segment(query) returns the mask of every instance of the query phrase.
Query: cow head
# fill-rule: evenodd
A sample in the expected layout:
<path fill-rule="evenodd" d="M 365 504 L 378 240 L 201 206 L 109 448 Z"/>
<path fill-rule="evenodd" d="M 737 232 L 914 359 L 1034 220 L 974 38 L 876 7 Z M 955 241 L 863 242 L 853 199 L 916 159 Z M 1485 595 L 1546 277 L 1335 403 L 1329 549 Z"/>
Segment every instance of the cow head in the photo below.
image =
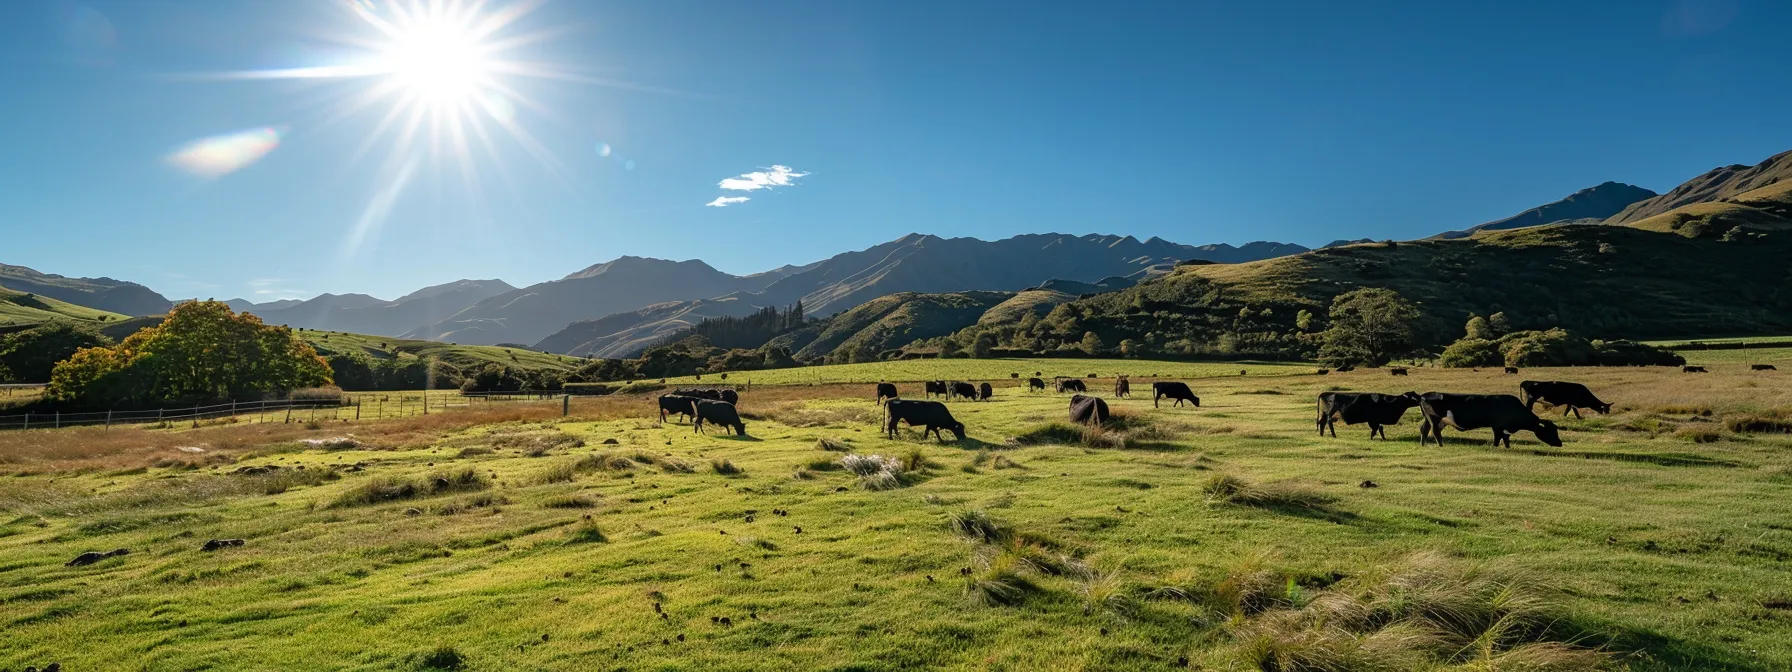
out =
<path fill-rule="evenodd" d="M 735 423 L 734 427 L 738 435 L 743 437 L 747 435 L 746 425 L 743 420 L 742 422 Z"/>
<path fill-rule="evenodd" d="M 1553 447 L 1561 447 L 1563 443 L 1560 437 L 1556 424 L 1548 420 L 1539 420 L 1533 431 L 1539 440 Z"/>
<path fill-rule="evenodd" d="M 1419 394 L 1413 391 L 1409 391 L 1400 395 L 1399 395 L 1407 407 L 1416 407 L 1420 404 L 1421 398 Z"/>
<path fill-rule="evenodd" d="M 1603 415 L 1610 413 L 1612 405 L 1608 403 L 1602 403 L 1592 408 L 1594 410 Z"/>
<path fill-rule="evenodd" d="M 961 441 L 965 440 L 965 425 L 961 422 L 955 422 L 954 424 L 946 428 L 954 434 L 956 440 Z"/>

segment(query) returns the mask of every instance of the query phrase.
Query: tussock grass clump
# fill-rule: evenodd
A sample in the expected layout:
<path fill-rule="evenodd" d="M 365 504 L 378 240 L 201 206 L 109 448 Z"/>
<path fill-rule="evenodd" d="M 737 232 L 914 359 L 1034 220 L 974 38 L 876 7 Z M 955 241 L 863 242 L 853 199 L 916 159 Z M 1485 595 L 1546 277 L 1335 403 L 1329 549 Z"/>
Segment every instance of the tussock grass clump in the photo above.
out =
<path fill-rule="evenodd" d="M 948 518 L 948 523 L 953 532 L 973 541 L 992 544 L 1005 543 L 1013 537 L 1012 527 L 980 510 L 967 510 L 953 514 Z"/>
<path fill-rule="evenodd" d="M 717 474 L 727 476 L 736 476 L 744 474 L 744 470 L 726 459 L 715 459 L 710 462 L 711 469 Z"/>
<path fill-rule="evenodd" d="M 1704 426 L 1688 426 L 1679 429 L 1673 434 L 1678 438 L 1698 444 L 1715 443 L 1724 439 L 1725 435 L 1722 431 L 1712 427 Z"/>
<path fill-rule="evenodd" d="M 1237 645 L 1222 653 L 1233 663 L 1264 670 L 1369 670 L 1426 669 L 1449 665 L 1478 670 L 1593 670 L 1607 668 L 1613 660 L 1603 651 L 1575 645 L 1578 633 L 1562 632 L 1563 621 L 1538 588 L 1501 574 L 1425 552 L 1399 564 L 1309 595 L 1289 583 L 1284 598 L 1246 618 L 1234 618 L 1229 629 Z"/>
<path fill-rule="evenodd" d="M 487 493 L 483 493 L 469 498 L 450 501 L 437 507 L 436 512 L 440 515 L 446 516 L 469 512 L 480 509 L 492 508 L 509 503 L 508 499 Z"/>
<path fill-rule="evenodd" d="M 1179 432 L 1145 417 L 1129 414 L 1116 409 L 1108 422 L 1100 426 L 1084 426 L 1062 421 L 1053 421 L 1034 426 L 1013 438 L 1020 445 L 1076 445 L 1098 449 L 1125 449 L 1175 439 Z"/>
<path fill-rule="evenodd" d="M 851 447 L 847 441 L 842 439 L 837 439 L 824 437 L 817 440 L 816 447 L 821 450 L 835 452 L 851 452 Z"/>
<path fill-rule="evenodd" d="M 683 461 L 668 455 L 653 455 L 644 451 L 636 451 L 628 458 L 639 464 L 657 467 L 667 473 L 695 473 L 695 467 Z"/>
<path fill-rule="evenodd" d="M 608 541 L 607 537 L 595 522 L 587 519 L 572 528 L 568 535 L 567 543 L 571 544 L 594 543 L 603 543 Z"/>
<path fill-rule="evenodd" d="M 576 493 L 571 495 L 550 498 L 542 502 L 542 507 L 549 508 L 582 509 L 598 507 L 599 501 L 595 496 L 582 493 Z"/>
<path fill-rule="evenodd" d="M 442 644 L 431 651 L 415 656 L 415 664 L 418 669 L 425 670 L 458 670 L 464 668 L 467 659 L 453 647 Z"/>
<path fill-rule="evenodd" d="M 457 458 L 466 458 L 490 455 L 494 453 L 493 449 L 482 446 L 471 446 L 461 449 L 457 454 Z"/>
<path fill-rule="evenodd" d="M 870 490 L 878 491 L 898 488 L 904 485 L 904 463 L 896 459 L 873 454 L 869 455 L 849 454 L 839 460 L 840 467 L 860 477 L 860 487 Z M 918 458 L 924 462 L 925 457 Z"/>
<path fill-rule="evenodd" d="M 1025 562 L 1019 555 L 1009 552 L 1000 552 L 982 560 L 976 571 L 966 577 L 965 593 L 973 602 L 986 606 L 1015 606 L 1021 604 L 1029 596 L 1038 592 L 1040 588 L 1025 576 Z"/>
<path fill-rule="evenodd" d="M 388 477 L 373 479 L 353 487 L 333 501 L 329 506 L 333 508 L 376 504 L 384 502 L 403 500 L 423 496 L 465 491 L 482 490 L 490 487 L 490 481 L 482 474 L 469 468 L 456 471 L 433 474 L 418 480 L 411 480 Z"/>
<path fill-rule="evenodd" d="M 1736 433 L 1792 433 L 1792 419 L 1782 415 L 1747 414 L 1726 416 L 1723 420 L 1725 427 Z"/>
<path fill-rule="evenodd" d="M 1207 480 L 1202 489 L 1210 500 L 1247 506 L 1267 508 L 1288 507 L 1318 509 L 1335 502 L 1336 498 L 1321 492 L 1312 486 L 1292 481 L 1279 481 L 1262 484 L 1254 484 L 1231 474 L 1216 474 Z"/>
<path fill-rule="evenodd" d="M 284 469 L 250 477 L 260 484 L 264 494 L 275 495 L 283 493 L 293 488 L 314 486 L 340 479 L 340 474 L 331 469 Z"/>
<path fill-rule="evenodd" d="M 836 460 L 824 458 L 809 461 L 803 467 L 813 471 L 826 472 L 839 471 L 845 469 L 841 462 Z"/>
<path fill-rule="evenodd" d="M 785 403 L 772 405 L 754 414 L 756 418 L 749 418 L 743 412 L 743 418 L 768 420 L 792 427 L 807 428 L 830 426 L 857 426 L 871 424 L 880 419 L 880 411 L 857 405 L 840 405 L 810 406 L 798 404 Z"/>

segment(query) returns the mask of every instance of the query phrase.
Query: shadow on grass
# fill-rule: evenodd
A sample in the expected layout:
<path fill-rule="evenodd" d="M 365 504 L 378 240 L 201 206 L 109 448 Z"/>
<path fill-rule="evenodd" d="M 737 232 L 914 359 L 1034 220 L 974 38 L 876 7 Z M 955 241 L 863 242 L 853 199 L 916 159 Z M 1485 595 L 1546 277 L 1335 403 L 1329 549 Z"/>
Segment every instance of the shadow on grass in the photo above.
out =
<path fill-rule="evenodd" d="M 1610 622 L 1569 620 L 1569 626 L 1584 634 L 1585 643 L 1598 645 L 1617 654 L 1630 670 L 1641 672 L 1676 670 L 1694 670 L 1724 672 L 1766 672 L 1778 668 L 1764 664 L 1739 651 L 1689 641 L 1653 631 L 1627 627 Z"/>
<path fill-rule="evenodd" d="M 1670 467 L 1691 466 L 1732 468 L 1744 466 L 1740 463 L 1701 455 L 1684 453 L 1634 453 L 1587 451 L 1569 451 L 1533 449 L 1530 454 L 1537 456 L 1575 458 L 1648 463 Z"/>

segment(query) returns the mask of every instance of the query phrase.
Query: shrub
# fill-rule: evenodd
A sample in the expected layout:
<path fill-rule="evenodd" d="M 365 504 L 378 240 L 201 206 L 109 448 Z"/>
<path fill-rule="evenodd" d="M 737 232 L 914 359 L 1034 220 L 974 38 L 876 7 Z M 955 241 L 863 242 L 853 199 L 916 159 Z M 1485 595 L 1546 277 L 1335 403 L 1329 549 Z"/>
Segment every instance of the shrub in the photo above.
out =
<path fill-rule="evenodd" d="M 1498 342 L 1474 338 L 1464 338 L 1448 346 L 1439 357 L 1439 365 L 1448 368 L 1473 368 L 1502 366 L 1505 361 Z"/>
<path fill-rule="evenodd" d="M 429 652 L 418 657 L 417 664 L 421 669 L 444 670 L 459 670 L 465 665 L 465 657 L 451 646 L 442 645 Z"/>
<path fill-rule="evenodd" d="M 588 519 L 583 521 L 572 529 L 568 536 L 568 543 L 603 543 L 609 540 L 594 521 Z"/>
<path fill-rule="evenodd" d="M 1731 415 L 1724 417 L 1724 424 L 1731 431 L 1737 433 L 1792 433 L 1792 420 L 1780 415 Z"/>

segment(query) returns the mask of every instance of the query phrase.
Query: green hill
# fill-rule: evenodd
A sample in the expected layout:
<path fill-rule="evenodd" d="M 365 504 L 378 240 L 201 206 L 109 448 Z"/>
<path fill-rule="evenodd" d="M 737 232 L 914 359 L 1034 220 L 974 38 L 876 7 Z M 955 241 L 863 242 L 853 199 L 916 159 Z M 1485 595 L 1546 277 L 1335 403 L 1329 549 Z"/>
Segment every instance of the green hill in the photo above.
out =
<path fill-rule="evenodd" d="M 117 320 L 124 320 L 126 316 L 120 314 L 73 304 L 46 296 L 0 288 L 0 328 L 29 326 L 53 320 L 71 320 L 91 324 L 103 324 Z"/>
<path fill-rule="evenodd" d="M 376 359 L 403 357 L 434 358 L 463 370 L 469 370 L 493 363 L 509 367 L 541 370 L 570 371 L 586 360 L 575 357 L 544 353 L 527 349 L 493 346 L 459 345 L 439 342 L 395 338 L 351 333 L 307 330 L 298 334 L 322 355 L 358 351 Z"/>
<path fill-rule="evenodd" d="M 1076 299 L 1076 295 L 1049 289 L 1030 289 L 1019 293 L 991 308 L 978 319 L 978 324 L 1000 324 L 1019 321 L 1029 313 L 1041 318 L 1057 306 Z"/>

